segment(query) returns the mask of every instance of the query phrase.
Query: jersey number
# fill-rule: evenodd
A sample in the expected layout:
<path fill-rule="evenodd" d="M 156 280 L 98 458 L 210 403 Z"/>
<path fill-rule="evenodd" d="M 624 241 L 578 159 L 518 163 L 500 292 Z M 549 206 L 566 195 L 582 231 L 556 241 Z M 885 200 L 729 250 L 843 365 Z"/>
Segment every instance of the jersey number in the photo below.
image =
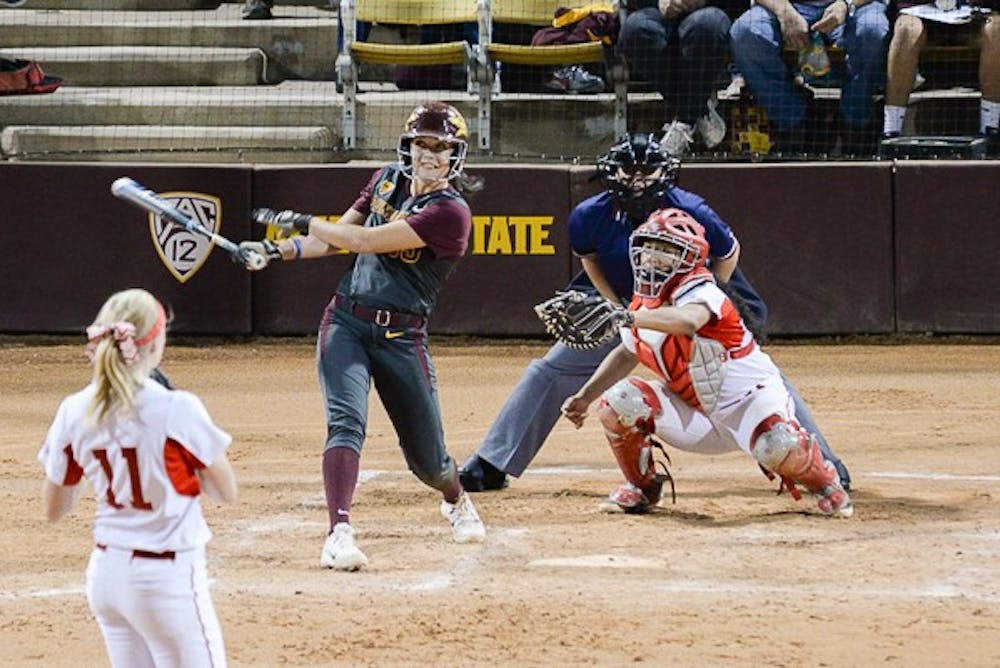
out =
<path fill-rule="evenodd" d="M 131 506 L 138 510 L 152 510 L 152 505 L 144 499 L 140 483 L 140 477 L 138 468 L 136 448 L 122 448 L 122 452 L 127 462 L 131 485 L 132 499 Z M 94 449 L 93 453 L 100 463 L 103 470 L 108 479 L 108 486 L 106 494 L 109 505 L 117 509 L 125 507 L 118 503 L 114 496 L 113 489 L 113 472 L 105 449 Z"/>

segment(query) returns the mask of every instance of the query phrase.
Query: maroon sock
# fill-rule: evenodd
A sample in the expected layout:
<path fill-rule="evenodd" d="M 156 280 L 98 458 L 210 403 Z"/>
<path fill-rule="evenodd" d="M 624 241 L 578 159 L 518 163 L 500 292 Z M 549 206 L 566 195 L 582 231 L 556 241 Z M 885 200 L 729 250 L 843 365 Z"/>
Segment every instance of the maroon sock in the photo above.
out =
<path fill-rule="evenodd" d="M 440 489 L 444 499 L 445 500 L 450 503 L 455 503 L 462 494 L 463 490 L 457 471 L 455 471 L 452 479 L 444 488 Z"/>
<path fill-rule="evenodd" d="M 337 523 L 349 523 L 349 513 L 358 478 L 360 455 L 352 448 L 347 446 L 327 448 L 324 453 L 322 466 L 325 492 L 329 515 L 331 533 Z"/>

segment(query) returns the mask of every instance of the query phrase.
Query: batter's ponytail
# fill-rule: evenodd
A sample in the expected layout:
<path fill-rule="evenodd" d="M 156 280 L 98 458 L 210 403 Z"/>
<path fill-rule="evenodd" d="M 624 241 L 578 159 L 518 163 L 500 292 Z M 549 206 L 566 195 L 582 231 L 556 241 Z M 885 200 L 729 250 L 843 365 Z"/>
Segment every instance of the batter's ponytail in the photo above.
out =
<path fill-rule="evenodd" d="M 91 326 L 87 328 L 87 352 L 93 363 L 93 382 L 97 390 L 87 413 L 96 424 L 112 416 L 134 413 L 136 395 L 144 379 L 157 364 L 162 353 L 162 334 L 166 324 L 166 316 L 160 303 L 147 291 L 140 289 L 129 289 L 114 294 L 105 302 Z"/>
<path fill-rule="evenodd" d="M 483 190 L 485 183 L 485 179 L 481 176 L 471 175 L 464 171 L 462 171 L 454 178 L 452 182 L 455 188 L 459 190 L 464 196 L 471 196 Z"/>

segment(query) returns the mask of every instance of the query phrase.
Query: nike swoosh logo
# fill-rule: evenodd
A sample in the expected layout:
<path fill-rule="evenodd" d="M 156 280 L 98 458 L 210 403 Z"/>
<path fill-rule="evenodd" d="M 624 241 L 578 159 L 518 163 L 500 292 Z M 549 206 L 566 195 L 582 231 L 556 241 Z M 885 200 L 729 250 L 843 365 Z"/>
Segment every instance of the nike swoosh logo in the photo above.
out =
<path fill-rule="evenodd" d="M 392 331 L 386 331 L 385 336 L 386 339 L 394 339 L 404 335 L 406 333 L 403 331 L 394 332 Z"/>

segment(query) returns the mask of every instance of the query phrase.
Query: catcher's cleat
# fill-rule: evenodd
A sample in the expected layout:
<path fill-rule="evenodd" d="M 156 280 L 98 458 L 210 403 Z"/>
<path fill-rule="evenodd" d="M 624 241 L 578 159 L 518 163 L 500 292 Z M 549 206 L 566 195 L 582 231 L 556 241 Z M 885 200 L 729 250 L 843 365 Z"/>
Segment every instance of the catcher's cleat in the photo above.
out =
<path fill-rule="evenodd" d="M 631 483 L 627 482 L 621 485 L 599 504 L 599 509 L 604 512 L 613 513 L 642 514 L 650 512 L 654 507 L 658 506 L 662 498 L 662 492 L 663 484 L 667 477 L 663 475 L 657 474 L 649 485 L 642 489 Z"/>
<path fill-rule="evenodd" d="M 485 538 L 485 527 L 478 514 L 469 495 L 464 492 L 454 504 L 443 500 L 440 509 L 442 515 L 451 525 L 455 542 L 460 543 L 476 543 L 483 542 Z"/>
<path fill-rule="evenodd" d="M 489 491 L 501 490 L 509 486 L 506 474 L 485 460 L 476 455 L 472 455 L 462 466 L 459 471 L 460 482 L 465 491 L 475 493 Z"/>
<path fill-rule="evenodd" d="M 352 527 L 346 523 L 338 523 L 326 539 L 321 555 L 320 562 L 322 567 L 345 571 L 356 571 L 368 564 L 368 559 L 360 549 L 356 546 Z"/>
<path fill-rule="evenodd" d="M 834 476 L 832 482 L 827 486 L 815 493 L 820 511 L 829 516 L 844 518 L 850 518 L 854 512 L 854 507 L 849 495 L 842 485 L 836 474 L 836 470 L 830 462 L 824 461 L 824 467 L 833 472 Z"/>

